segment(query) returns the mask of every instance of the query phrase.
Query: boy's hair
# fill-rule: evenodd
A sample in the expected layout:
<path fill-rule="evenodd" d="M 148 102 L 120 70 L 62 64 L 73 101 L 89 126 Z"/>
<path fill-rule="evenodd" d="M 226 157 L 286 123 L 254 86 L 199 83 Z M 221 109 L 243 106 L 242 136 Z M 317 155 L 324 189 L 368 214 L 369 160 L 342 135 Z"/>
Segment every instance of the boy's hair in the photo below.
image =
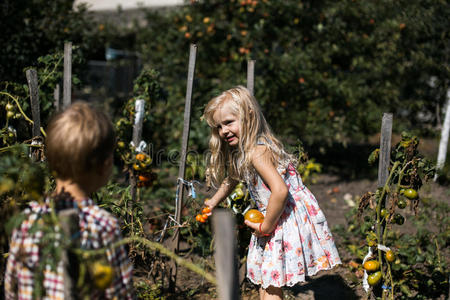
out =
<path fill-rule="evenodd" d="M 275 136 L 269 126 L 255 97 L 250 93 L 248 89 L 242 86 L 237 86 L 223 92 L 209 101 L 204 111 L 204 117 L 211 128 L 211 135 L 209 143 L 211 154 L 208 164 L 207 173 L 207 178 L 208 184 L 217 185 L 227 176 L 237 180 L 244 180 L 256 174 L 251 167 L 250 158 L 258 142 L 263 142 L 270 150 L 274 159 L 274 163 L 278 163 L 286 167 L 290 163 L 295 163 L 295 158 L 291 155 L 285 152 L 283 145 Z M 240 136 L 239 140 L 238 151 L 233 151 L 219 136 L 218 129 L 213 117 L 215 112 L 223 107 L 224 105 L 228 105 L 228 107 L 235 116 L 239 119 L 240 129 Z"/>
<path fill-rule="evenodd" d="M 84 101 L 77 101 L 61 113 L 56 114 L 51 120 L 47 128 L 46 147 L 46 155 L 50 170 L 56 172 L 56 177 L 66 180 L 69 179 L 78 179 L 85 173 L 90 171 L 94 168 L 98 167 L 113 153 L 115 142 L 115 135 L 113 126 L 108 116 L 104 113 L 92 107 Z"/>

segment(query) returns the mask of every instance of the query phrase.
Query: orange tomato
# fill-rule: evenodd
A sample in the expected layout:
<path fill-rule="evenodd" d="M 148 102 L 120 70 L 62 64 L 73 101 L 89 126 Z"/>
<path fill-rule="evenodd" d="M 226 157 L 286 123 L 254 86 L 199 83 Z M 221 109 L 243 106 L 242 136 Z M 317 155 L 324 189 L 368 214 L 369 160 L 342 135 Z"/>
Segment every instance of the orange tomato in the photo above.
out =
<path fill-rule="evenodd" d="M 143 175 L 139 175 L 138 177 L 139 181 L 146 182 L 150 181 L 150 177 L 145 176 Z"/>
<path fill-rule="evenodd" d="M 366 271 L 372 272 L 378 270 L 380 266 L 379 262 L 375 260 L 368 260 L 370 261 L 366 261 L 363 266 Z"/>
<path fill-rule="evenodd" d="M 250 221 L 254 223 L 262 223 L 264 219 L 264 215 L 259 211 L 256 209 L 251 209 L 247 211 L 244 216 L 244 219 Z"/>
<path fill-rule="evenodd" d="M 205 207 L 202 209 L 202 213 L 205 214 L 207 214 L 211 212 L 211 209 L 209 207 Z"/>
<path fill-rule="evenodd" d="M 145 160 L 146 156 L 145 154 L 141 153 L 140 153 L 136 155 L 136 159 L 140 161 L 141 161 Z"/>
<path fill-rule="evenodd" d="M 388 262 L 393 262 L 395 259 L 395 255 L 393 251 L 392 250 L 388 250 L 385 254 L 385 257 Z"/>
<path fill-rule="evenodd" d="M 201 222 L 202 222 L 202 215 L 198 214 L 197 216 L 196 214 L 196 221 Z"/>

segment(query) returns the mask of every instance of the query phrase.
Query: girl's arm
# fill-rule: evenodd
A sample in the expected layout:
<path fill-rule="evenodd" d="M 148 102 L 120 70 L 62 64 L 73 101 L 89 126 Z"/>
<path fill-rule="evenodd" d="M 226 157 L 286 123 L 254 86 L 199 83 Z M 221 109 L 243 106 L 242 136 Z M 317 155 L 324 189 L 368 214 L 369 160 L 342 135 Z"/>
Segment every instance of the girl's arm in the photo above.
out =
<path fill-rule="evenodd" d="M 270 233 L 275 229 L 279 219 L 285 207 L 288 194 L 288 188 L 276 168 L 273 162 L 273 158 L 271 152 L 264 146 L 257 146 L 254 154 L 252 158 L 252 164 L 256 171 L 261 177 L 270 190 L 271 191 L 271 195 L 269 199 L 265 217 L 260 228 L 260 224 L 247 221 L 245 221 L 245 224 L 253 229 L 260 234 L 266 234 Z"/>
<path fill-rule="evenodd" d="M 205 201 L 205 205 L 206 205 L 212 210 L 232 192 L 238 183 L 238 181 L 227 177 L 222 183 L 221 185 L 215 194 L 210 199 Z"/>

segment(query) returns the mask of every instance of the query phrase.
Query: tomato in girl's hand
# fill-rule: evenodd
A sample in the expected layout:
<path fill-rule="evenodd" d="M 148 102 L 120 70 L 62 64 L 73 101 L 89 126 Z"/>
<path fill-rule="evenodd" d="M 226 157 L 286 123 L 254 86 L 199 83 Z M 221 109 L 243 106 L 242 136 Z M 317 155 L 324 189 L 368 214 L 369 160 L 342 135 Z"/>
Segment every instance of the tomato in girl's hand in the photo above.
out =
<path fill-rule="evenodd" d="M 264 219 L 264 215 L 259 211 L 256 209 L 251 209 L 247 211 L 244 216 L 244 219 L 254 223 L 262 223 Z"/>
<path fill-rule="evenodd" d="M 202 214 L 207 214 L 211 212 L 211 209 L 208 207 L 204 207 L 202 210 Z"/>

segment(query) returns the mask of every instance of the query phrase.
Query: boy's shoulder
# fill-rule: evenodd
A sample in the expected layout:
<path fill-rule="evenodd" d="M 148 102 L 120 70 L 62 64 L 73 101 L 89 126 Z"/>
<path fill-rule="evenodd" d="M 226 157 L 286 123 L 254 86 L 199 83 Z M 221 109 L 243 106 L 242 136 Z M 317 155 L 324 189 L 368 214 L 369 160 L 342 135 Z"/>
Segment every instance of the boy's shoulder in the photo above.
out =
<path fill-rule="evenodd" d="M 115 229 L 119 227 L 118 220 L 113 214 L 93 203 L 92 205 L 82 207 L 81 209 L 87 222 L 89 223 L 92 221 L 99 226 L 106 230 L 111 229 Z"/>
<path fill-rule="evenodd" d="M 84 201 L 80 202 L 78 206 L 79 210 L 79 217 L 88 225 L 96 226 L 99 230 L 106 231 L 113 231 L 119 228 L 118 219 L 112 214 L 106 210 L 100 207 L 91 199 L 87 199 Z M 22 230 L 26 227 L 30 227 L 37 220 L 45 215 L 49 215 L 52 209 L 48 199 L 44 202 L 33 201 L 29 203 L 27 208 L 21 212 L 22 217 L 20 218 Z M 70 205 L 64 208 L 71 208 L 75 206 Z"/>

